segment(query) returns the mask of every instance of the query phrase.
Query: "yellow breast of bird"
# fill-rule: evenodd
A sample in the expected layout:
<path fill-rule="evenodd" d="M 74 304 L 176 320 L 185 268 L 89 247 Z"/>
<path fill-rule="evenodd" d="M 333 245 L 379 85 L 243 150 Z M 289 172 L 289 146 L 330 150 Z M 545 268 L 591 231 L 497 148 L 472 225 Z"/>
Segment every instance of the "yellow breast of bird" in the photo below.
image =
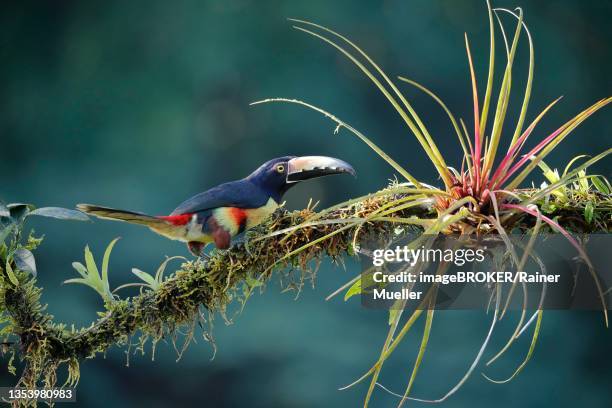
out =
<path fill-rule="evenodd" d="M 274 200 L 270 198 L 264 206 L 258 208 L 248 209 L 241 209 L 233 207 L 221 207 L 214 210 L 213 215 L 218 224 L 231 234 L 231 236 L 235 236 L 242 231 L 240 231 L 241 226 L 244 225 L 245 229 L 249 229 L 261 223 L 264 219 L 270 215 L 278 208 L 278 204 Z"/>
<path fill-rule="evenodd" d="M 266 218 L 272 214 L 278 207 L 278 205 L 271 197 L 264 206 L 254 209 L 246 209 L 244 210 L 247 216 L 246 221 L 246 230 L 260 224 Z"/>

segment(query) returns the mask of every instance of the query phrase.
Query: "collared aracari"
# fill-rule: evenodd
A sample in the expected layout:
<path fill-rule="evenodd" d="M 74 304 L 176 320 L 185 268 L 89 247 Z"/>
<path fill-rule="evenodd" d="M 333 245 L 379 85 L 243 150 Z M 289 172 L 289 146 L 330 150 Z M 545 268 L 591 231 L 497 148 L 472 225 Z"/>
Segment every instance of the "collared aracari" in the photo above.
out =
<path fill-rule="evenodd" d="M 179 205 L 169 216 L 153 216 L 141 213 L 88 204 L 78 204 L 76 208 L 99 218 L 123 221 L 134 224 L 145 225 L 155 232 L 170 239 L 186 242 L 190 251 L 198 257 L 206 244 L 213 243 L 218 249 L 228 249 L 233 237 L 259 224 L 276 210 L 281 203 L 282 197 L 287 190 L 299 182 L 308 179 L 332 174 L 347 173 L 355 175 L 355 170 L 347 163 L 338 159 L 322 156 L 306 156 L 302 157 L 286 156 L 267 161 L 245 178 L 219 185 L 188 199 Z"/>

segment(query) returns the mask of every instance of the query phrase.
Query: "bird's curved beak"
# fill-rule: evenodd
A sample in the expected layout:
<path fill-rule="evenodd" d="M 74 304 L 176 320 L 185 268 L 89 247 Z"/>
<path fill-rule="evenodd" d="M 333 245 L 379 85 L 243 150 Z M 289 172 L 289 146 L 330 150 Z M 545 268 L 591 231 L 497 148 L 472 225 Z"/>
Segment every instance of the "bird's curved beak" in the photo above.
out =
<path fill-rule="evenodd" d="M 293 183 L 312 178 L 320 177 L 333 174 L 348 173 L 355 177 L 356 173 L 352 166 L 345 161 L 335 158 L 323 156 L 304 156 L 294 158 L 288 161 L 287 183 Z"/>

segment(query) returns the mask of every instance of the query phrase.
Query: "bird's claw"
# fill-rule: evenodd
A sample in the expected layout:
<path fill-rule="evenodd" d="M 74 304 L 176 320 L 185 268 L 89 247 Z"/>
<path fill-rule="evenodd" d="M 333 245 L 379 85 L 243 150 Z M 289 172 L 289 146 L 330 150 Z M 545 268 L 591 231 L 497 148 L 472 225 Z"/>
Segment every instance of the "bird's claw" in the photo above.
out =
<path fill-rule="evenodd" d="M 200 242 L 191 241 L 187 243 L 188 248 L 191 254 L 196 257 L 202 257 L 206 259 L 210 259 L 210 258 L 203 250 L 205 246 L 205 244 Z"/>

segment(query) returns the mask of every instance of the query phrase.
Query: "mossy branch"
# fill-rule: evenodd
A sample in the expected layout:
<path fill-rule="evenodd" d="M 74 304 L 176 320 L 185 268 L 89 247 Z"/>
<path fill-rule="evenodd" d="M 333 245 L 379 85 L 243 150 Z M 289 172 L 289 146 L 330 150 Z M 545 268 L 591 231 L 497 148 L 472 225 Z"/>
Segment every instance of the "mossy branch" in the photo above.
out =
<path fill-rule="evenodd" d="M 340 262 L 345 254 L 351 255 L 364 237 L 390 235 L 398 225 L 409 228 L 426 228 L 437 220 L 439 216 L 431 206 L 431 199 L 421 190 L 396 185 L 387 189 L 316 214 L 312 209 L 290 212 L 280 209 L 265 223 L 249 233 L 247 244 L 238 244 L 226 251 L 213 251 L 209 259 L 185 262 L 174 274 L 160 284 L 157 290 L 142 290 L 140 294 L 131 298 L 107 301 L 99 319 L 87 327 L 75 331 L 55 322 L 40 303 L 41 290 L 27 274 L 18 272 L 19 285 L 15 286 L 3 281 L 0 308 L 8 322 L 7 330 L 18 339 L 18 351 L 25 366 L 18 384 L 32 388 L 41 384 L 48 386 L 57 385 L 57 368 L 67 364 L 69 374 L 66 384 L 73 385 L 79 381 L 79 360 L 93 357 L 115 345 L 131 347 L 134 343 L 133 336 L 138 336 L 137 346 L 143 353 L 146 342 L 151 341 L 153 351 L 158 340 L 170 338 L 180 356 L 192 340 L 196 324 L 208 323 L 216 312 L 226 317 L 227 307 L 232 301 L 244 302 L 253 290 L 265 283 L 276 270 L 285 288 L 300 290 L 305 281 L 314 279 L 319 261 L 324 257 Z M 603 223 L 588 224 L 577 214 L 557 214 L 573 231 L 590 232 L 594 229 L 610 230 L 608 210 L 608 215 L 599 218 Z M 177 329 L 180 325 L 190 328 L 181 347 L 176 347 Z M 512 222 L 518 228 L 529 229 L 535 221 L 527 216 L 518 221 L 515 216 Z M 464 222 L 480 223 L 467 217 Z M 447 232 L 457 231 L 455 226 Z"/>
<path fill-rule="evenodd" d="M 246 282 L 265 283 L 275 269 L 280 270 L 285 288 L 300 288 L 304 281 L 315 276 L 316 268 L 310 263 L 325 256 L 338 261 L 344 253 L 352 253 L 351 246 L 356 230 L 360 225 L 359 236 L 373 232 L 384 233 L 389 230 L 390 222 L 365 222 L 366 217 L 399 196 L 388 195 L 380 198 L 354 204 L 328 213 L 323 221 L 296 229 L 290 234 L 274 235 L 274 231 L 283 231 L 307 222 L 317 214 L 308 209 L 294 212 L 279 210 L 263 225 L 250 233 L 248 244 L 239 244 L 226 251 L 214 251 L 209 259 L 186 262 L 155 291 L 147 290 L 137 296 L 123 300 L 115 300 L 104 303 L 106 310 L 97 321 L 88 327 L 78 330 L 70 330 L 55 322 L 40 303 L 40 290 L 26 274 L 18 274 L 19 286 L 3 285 L 3 308 L 10 318 L 11 332 L 19 338 L 21 356 L 27 366 L 19 383 L 25 386 L 33 386 L 42 381 L 51 384 L 55 383 L 55 370 L 48 371 L 48 367 L 57 367 L 66 362 L 77 368 L 79 359 L 90 358 L 114 345 L 130 345 L 130 337 L 140 331 L 141 347 L 150 338 L 154 344 L 166 336 L 175 339 L 176 327 L 186 324 L 192 326 L 206 318 L 202 313 L 203 308 L 210 314 L 218 312 L 225 315 L 227 305 L 234 299 L 246 300 L 246 295 L 239 283 L 245 283 L 250 290 L 257 286 Z M 323 242 L 309 246 L 301 252 L 297 250 L 331 233 L 336 233 Z M 74 384 L 78 379 L 78 369 L 68 379 Z M 407 216 L 405 211 L 396 213 L 395 216 Z M 294 254 L 279 262 L 284 254 Z M 430 210 L 420 209 L 422 216 Z"/>

